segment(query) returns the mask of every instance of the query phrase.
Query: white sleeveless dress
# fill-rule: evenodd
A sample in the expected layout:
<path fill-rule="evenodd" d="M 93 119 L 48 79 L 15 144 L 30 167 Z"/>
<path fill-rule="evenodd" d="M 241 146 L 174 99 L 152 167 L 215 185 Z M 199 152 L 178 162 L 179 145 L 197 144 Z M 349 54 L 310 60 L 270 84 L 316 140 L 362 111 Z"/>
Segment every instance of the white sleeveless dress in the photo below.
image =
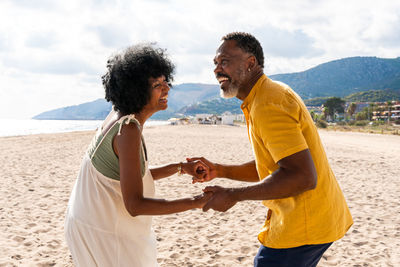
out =
<path fill-rule="evenodd" d="M 112 266 L 122 266 L 153 267 L 158 266 L 157 262 L 156 239 L 151 226 L 152 216 L 140 216 L 132 217 L 125 208 L 120 187 L 120 181 L 105 176 L 95 168 L 87 153 L 82 162 L 80 171 L 72 191 L 68 205 L 65 222 L 65 237 L 75 265 L 84 267 L 99 266 L 103 267 Z M 145 173 L 143 179 L 143 196 L 153 198 L 155 191 L 153 178 L 145 160 Z"/>

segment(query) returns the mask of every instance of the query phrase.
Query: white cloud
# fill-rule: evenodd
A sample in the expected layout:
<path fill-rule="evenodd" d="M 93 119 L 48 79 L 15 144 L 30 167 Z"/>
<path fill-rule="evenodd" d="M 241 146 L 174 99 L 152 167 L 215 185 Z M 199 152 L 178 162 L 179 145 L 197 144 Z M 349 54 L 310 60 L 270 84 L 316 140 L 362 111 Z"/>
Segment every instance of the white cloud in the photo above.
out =
<path fill-rule="evenodd" d="M 56 38 L 56 33 L 52 32 L 41 32 L 39 33 L 33 34 L 27 37 L 25 44 L 28 47 L 34 48 L 49 49 L 54 45 L 58 43 L 57 36 Z"/>
<path fill-rule="evenodd" d="M 97 75 L 98 73 L 95 67 L 89 63 L 78 57 L 71 55 L 60 55 L 50 56 L 45 53 L 38 53 L 29 56 L 25 55 L 20 57 L 16 55 L 9 57 L 5 56 L 4 65 L 5 67 L 14 69 L 20 71 L 24 71 L 32 74 L 36 73 L 43 74 L 56 74 L 72 75 L 84 73 L 90 75 Z"/>
<path fill-rule="evenodd" d="M 192 82 L 215 83 L 212 60 L 222 36 L 231 31 L 246 31 L 254 34 L 263 46 L 266 60 L 265 73 L 270 74 L 301 71 L 330 60 L 352 56 L 398 57 L 400 53 L 400 1 L 385 0 L 375 1 L 370 0 L 356 1 L 341 0 L 337 1 L 303 0 L 284 1 L 243 0 L 233 1 L 211 0 L 195 1 L 173 0 L 166 1 L 112 0 L 64 1 L 42 0 L 35 1 L 21 0 L 2 0 L 0 4 L 0 94 L 3 104 L 0 109 L 0 116 L 29 117 L 52 108 L 81 103 L 103 97 L 100 76 L 104 73 L 107 58 L 115 51 L 137 42 L 156 41 L 168 51 L 177 66 L 176 83 Z"/>
<path fill-rule="evenodd" d="M 268 27 L 260 28 L 253 30 L 255 36 L 262 36 L 259 39 L 264 51 L 271 57 L 284 57 L 290 59 L 290 58 L 313 57 L 321 55 L 324 51 L 320 48 L 314 47 L 315 40 L 309 36 L 301 30 L 296 30 L 291 32 L 272 27 Z"/>

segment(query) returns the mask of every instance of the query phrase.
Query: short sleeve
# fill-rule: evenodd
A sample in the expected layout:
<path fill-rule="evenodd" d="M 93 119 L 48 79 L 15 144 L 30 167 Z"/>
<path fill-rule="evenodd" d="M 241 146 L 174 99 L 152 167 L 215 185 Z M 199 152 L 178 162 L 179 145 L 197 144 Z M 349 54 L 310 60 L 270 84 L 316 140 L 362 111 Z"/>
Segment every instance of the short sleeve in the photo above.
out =
<path fill-rule="evenodd" d="M 254 113 L 254 122 L 256 133 L 257 133 L 272 157 L 275 163 L 276 163 L 283 158 L 309 148 L 301 130 L 300 121 L 300 111 L 301 109 L 298 103 L 292 98 L 289 98 L 278 104 L 272 103 L 266 104 L 258 107 L 255 115 Z"/>

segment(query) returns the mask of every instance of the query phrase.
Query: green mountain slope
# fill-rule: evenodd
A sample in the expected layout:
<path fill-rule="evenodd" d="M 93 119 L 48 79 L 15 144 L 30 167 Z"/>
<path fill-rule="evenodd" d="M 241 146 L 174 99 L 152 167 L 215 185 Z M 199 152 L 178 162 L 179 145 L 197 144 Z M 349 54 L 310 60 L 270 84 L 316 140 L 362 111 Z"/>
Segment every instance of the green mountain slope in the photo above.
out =
<path fill-rule="evenodd" d="M 178 111 L 179 114 L 192 115 L 204 113 L 209 114 L 221 114 L 225 112 L 225 111 L 229 111 L 233 114 L 241 114 L 240 104 L 241 106 L 241 101 L 236 98 L 225 99 L 220 97 L 213 99 L 194 104 L 185 107 Z"/>
<path fill-rule="evenodd" d="M 400 89 L 400 57 L 392 59 L 388 59 L 373 57 L 351 57 L 325 63 L 305 71 L 296 73 L 272 75 L 271 78 L 285 83 L 292 87 L 299 95 L 306 99 L 315 97 L 334 96 L 343 97 L 350 94 L 362 91 L 372 90 L 393 89 Z"/>
<path fill-rule="evenodd" d="M 171 88 L 169 92 L 168 103 L 168 111 L 176 111 L 183 107 L 197 102 L 211 99 L 216 97 L 219 93 L 219 86 L 212 84 L 190 83 L 185 83 L 183 84 L 175 85 Z"/>
<path fill-rule="evenodd" d="M 394 100 L 400 100 L 400 90 L 397 90 L 387 89 L 385 90 L 371 90 L 352 94 L 345 97 L 344 100 L 348 102 L 384 102 Z"/>
<path fill-rule="evenodd" d="M 111 109 L 111 104 L 107 102 L 103 99 L 97 99 L 97 100 L 78 105 L 61 108 L 45 112 L 40 114 L 33 117 L 33 119 L 46 120 L 101 120 L 105 118 Z"/>

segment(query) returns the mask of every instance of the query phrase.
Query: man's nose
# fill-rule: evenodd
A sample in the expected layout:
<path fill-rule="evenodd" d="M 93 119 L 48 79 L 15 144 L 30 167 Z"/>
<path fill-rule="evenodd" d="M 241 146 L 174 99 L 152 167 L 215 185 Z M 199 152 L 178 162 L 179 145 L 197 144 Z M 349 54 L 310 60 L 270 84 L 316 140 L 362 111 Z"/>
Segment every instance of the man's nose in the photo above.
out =
<path fill-rule="evenodd" d="M 214 74 L 218 74 L 216 73 L 221 72 L 221 64 L 216 63 L 215 66 L 214 70 Z"/>

